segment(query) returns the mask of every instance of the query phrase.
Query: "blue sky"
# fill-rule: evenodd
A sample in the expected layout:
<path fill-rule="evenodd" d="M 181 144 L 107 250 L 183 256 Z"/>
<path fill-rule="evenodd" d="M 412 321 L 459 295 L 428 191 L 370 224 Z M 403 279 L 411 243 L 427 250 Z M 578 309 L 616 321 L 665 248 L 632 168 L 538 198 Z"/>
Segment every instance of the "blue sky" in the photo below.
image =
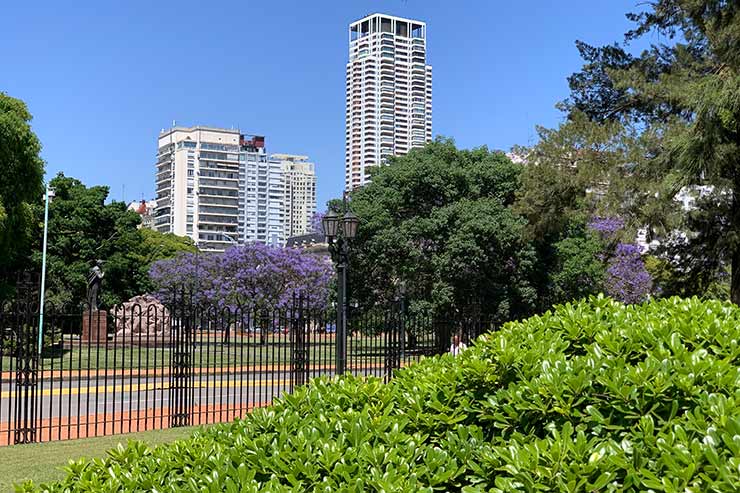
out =
<path fill-rule="evenodd" d="M 433 65 L 433 134 L 454 137 L 459 147 L 481 146 L 508 150 L 512 145 L 534 143 L 535 125 L 556 126 L 562 117 L 553 105 L 567 95 L 566 77 L 581 65 L 574 42 L 577 38 L 596 45 L 617 41 L 629 25 L 623 13 L 635 9 L 636 0 L 509 1 L 501 0 L 290 0 L 205 2 L 201 1 L 4 1 L 0 34 L 0 90 L 26 101 L 34 117 L 33 127 L 41 139 L 48 175 L 61 171 L 90 185 L 109 185 L 113 199 L 133 200 L 154 195 L 154 165 L 158 132 L 176 120 L 179 125 L 207 125 L 240 128 L 244 133 L 265 134 L 268 152 L 307 154 L 317 163 L 319 205 L 342 192 L 344 153 L 344 76 L 347 57 L 347 25 L 373 11 L 426 20 L 428 28 L 428 62 Z"/>

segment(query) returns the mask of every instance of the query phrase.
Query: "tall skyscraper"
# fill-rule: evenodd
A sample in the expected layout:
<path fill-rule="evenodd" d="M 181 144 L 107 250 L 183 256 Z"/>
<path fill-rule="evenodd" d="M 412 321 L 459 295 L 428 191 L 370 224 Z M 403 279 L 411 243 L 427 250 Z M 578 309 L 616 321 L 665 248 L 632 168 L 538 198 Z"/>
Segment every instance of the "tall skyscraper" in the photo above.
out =
<path fill-rule="evenodd" d="M 240 134 L 238 130 L 231 130 L 197 126 L 192 128 L 176 127 L 162 131 L 159 136 L 156 182 L 157 201 L 154 224 L 157 231 L 191 237 L 202 251 L 221 251 L 237 241 L 237 230 L 239 214 L 239 194 Z"/>
<path fill-rule="evenodd" d="M 426 26 L 424 22 L 381 14 L 372 14 L 351 24 L 349 28 L 349 61 L 346 67 L 346 142 L 345 187 L 348 191 L 368 182 L 369 168 L 385 163 L 390 156 L 406 154 L 412 148 L 421 147 L 432 138 L 432 67 L 426 63 Z"/>
<path fill-rule="evenodd" d="M 310 232 L 312 218 L 316 211 L 316 179 L 314 163 L 308 161 L 308 157 L 288 154 L 272 154 L 271 159 L 281 162 L 285 186 L 284 202 L 285 208 L 285 227 L 286 237 L 292 237 L 306 234 Z"/>
<path fill-rule="evenodd" d="M 241 134 L 239 130 L 197 127 L 176 127 L 160 132 L 156 180 L 157 197 L 153 225 L 158 231 L 191 237 L 202 251 L 221 251 L 237 243 L 259 242 L 275 246 L 283 246 L 287 237 L 294 231 L 306 226 L 316 209 L 316 182 L 313 163 L 307 162 L 308 157 L 279 154 L 269 157 L 266 151 L 264 137 Z"/>

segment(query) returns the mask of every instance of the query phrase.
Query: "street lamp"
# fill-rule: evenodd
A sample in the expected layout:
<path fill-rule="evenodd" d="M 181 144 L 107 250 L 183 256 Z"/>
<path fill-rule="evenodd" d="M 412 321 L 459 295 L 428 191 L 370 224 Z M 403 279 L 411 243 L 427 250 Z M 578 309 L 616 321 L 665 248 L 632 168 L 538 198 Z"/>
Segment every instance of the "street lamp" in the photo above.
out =
<path fill-rule="evenodd" d="M 343 233 L 346 239 L 351 240 L 355 238 L 359 224 L 359 218 L 355 214 L 348 210 L 344 215 L 343 220 Z"/>
<path fill-rule="evenodd" d="M 344 215 L 340 216 L 337 212 L 330 210 L 323 218 L 322 223 L 332 259 L 336 264 L 338 283 L 338 305 L 336 339 L 336 374 L 341 375 L 346 371 L 347 349 L 347 315 L 348 311 L 347 282 L 347 272 L 349 260 L 349 242 L 356 237 L 360 219 L 348 209 L 346 193 L 343 202 Z"/>
<path fill-rule="evenodd" d="M 323 229 L 328 240 L 330 241 L 337 236 L 338 229 L 339 225 L 339 215 L 335 211 L 331 210 L 327 212 L 322 220 Z"/>
<path fill-rule="evenodd" d="M 49 203 L 55 195 L 54 190 L 47 185 L 45 191 L 44 225 L 43 236 L 42 259 L 42 267 L 40 293 L 39 318 L 38 345 L 38 352 L 40 356 L 42 351 L 43 335 L 43 322 L 44 316 L 45 294 L 46 262 L 48 228 Z"/>

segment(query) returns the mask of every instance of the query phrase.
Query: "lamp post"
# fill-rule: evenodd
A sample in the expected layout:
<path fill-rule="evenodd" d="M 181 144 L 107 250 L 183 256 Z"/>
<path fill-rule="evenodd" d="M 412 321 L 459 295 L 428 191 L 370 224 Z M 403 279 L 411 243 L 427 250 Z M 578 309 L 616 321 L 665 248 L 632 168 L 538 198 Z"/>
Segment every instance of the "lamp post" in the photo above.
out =
<path fill-rule="evenodd" d="M 46 262 L 48 228 L 48 220 L 49 204 L 51 200 L 55 195 L 54 190 L 47 185 L 45 191 L 44 225 L 43 236 L 42 259 L 42 267 L 40 293 L 39 318 L 38 345 L 38 354 L 40 355 L 42 351 L 43 337 L 43 322 L 44 316 L 45 294 Z"/>
<path fill-rule="evenodd" d="M 337 212 L 329 210 L 322 220 L 323 226 L 332 259 L 336 264 L 338 284 L 338 301 L 336 343 L 336 374 L 341 375 L 346 371 L 347 349 L 347 316 L 348 310 L 347 287 L 347 272 L 349 260 L 349 242 L 355 238 L 359 223 L 359 218 L 348 209 L 346 195 L 345 193 L 343 204 L 344 213 L 341 217 Z"/>

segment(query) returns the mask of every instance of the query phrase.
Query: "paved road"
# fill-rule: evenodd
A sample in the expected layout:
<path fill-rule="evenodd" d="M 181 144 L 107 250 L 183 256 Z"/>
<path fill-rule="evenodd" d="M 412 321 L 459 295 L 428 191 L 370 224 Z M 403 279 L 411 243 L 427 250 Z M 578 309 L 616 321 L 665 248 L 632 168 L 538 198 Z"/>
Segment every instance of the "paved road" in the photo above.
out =
<path fill-rule="evenodd" d="M 45 381 L 40 382 L 35 394 L 37 415 L 38 419 L 73 417 L 150 410 L 174 407 L 172 387 L 177 384 L 168 377 L 126 377 Z M 191 405 L 195 407 L 216 405 L 233 409 L 244 409 L 270 402 L 274 397 L 291 390 L 291 373 L 283 371 L 268 373 L 245 372 L 240 374 L 197 375 L 191 376 Z M 0 382 L 0 423 L 9 422 L 14 415 L 18 390 L 14 382 Z M 378 369 L 368 369 L 355 372 L 364 375 L 377 373 Z M 320 372 L 312 373 L 311 377 L 318 376 Z"/>
<path fill-rule="evenodd" d="M 72 416 L 82 416 L 106 413 L 113 414 L 118 412 L 171 407 L 173 384 L 169 378 L 130 379 L 126 378 L 109 378 L 107 382 L 102 379 L 46 382 L 36 391 L 37 411 L 42 419 Z M 273 397 L 290 390 L 290 375 L 286 373 L 263 375 L 238 375 L 194 376 L 191 381 L 192 393 L 192 405 L 197 406 L 219 404 L 232 406 L 236 408 L 248 407 L 252 404 L 270 401 Z M 0 396 L 0 422 L 8 421 L 14 412 L 17 390 L 14 384 L 7 383 L 2 385 Z"/>

